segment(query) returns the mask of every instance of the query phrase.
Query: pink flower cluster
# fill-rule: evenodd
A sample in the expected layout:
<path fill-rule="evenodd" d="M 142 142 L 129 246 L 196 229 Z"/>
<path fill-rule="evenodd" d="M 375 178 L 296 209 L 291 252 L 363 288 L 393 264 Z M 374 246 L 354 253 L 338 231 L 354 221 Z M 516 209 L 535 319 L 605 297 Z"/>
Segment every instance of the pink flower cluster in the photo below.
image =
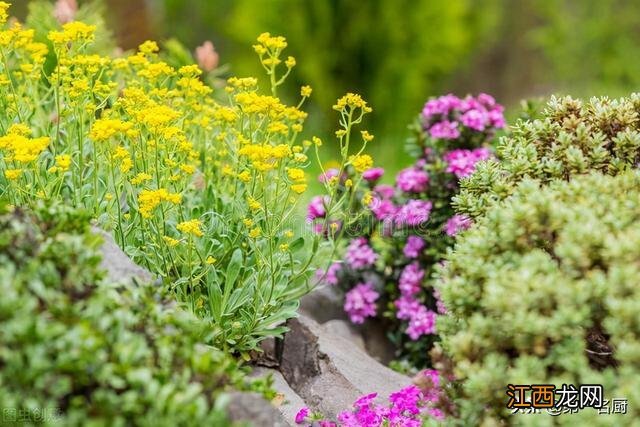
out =
<path fill-rule="evenodd" d="M 409 167 L 399 172 L 396 178 L 398 188 L 405 192 L 412 193 L 419 193 L 426 190 L 429 180 L 427 172 L 422 169 L 415 167 Z"/>
<path fill-rule="evenodd" d="M 422 112 L 422 117 L 425 128 L 433 139 L 445 139 L 449 140 L 459 138 L 464 131 L 477 132 L 492 132 L 505 126 L 504 111 L 503 106 L 497 103 L 494 98 L 487 94 L 481 93 L 476 97 L 468 96 L 462 99 L 450 94 L 429 100 L 425 105 Z"/>
<path fill-rule="evenodd" d="M 349 316 L 351 321 L 355 324 L 362 324 L 367 317 L 374 317 L 376 314 L 376 306 L 375 301 L 379 298 L 379 293 L 374 290 L 372 285 L 368 283 L 361 283 L 350 290 L 345 297 L 344 310 Z"/>
<path fill-rule="evenodd" d="M 371 266 L 376 262 L 378 256 L 368 244 L 367 239 L 362 237 L 352 240 L 345 254 L 345 260 L 350 267 L 354 269 L 360 269 Z"/>
<path fill-rule="evenodd" d="M 433 371 L 434 375 L 424 373 L 431 379 L 431 389 L 423 390 L 414 384 L 391 394 L 387 405 L 383 405 L 376 402 L 378 393 L 371 393 L 361 397 L 353 403 L 353 409 L 341 412 L 337 418 L 338 424 L 325 420 L 319 420 L 317 424 L 323 427 L 333 427 L 337 426 L 346 427 L 380 427 L 384 426 L 395 427 L 421 427 L 424 417 L 430 416 L 439 421 L 444 421 L 444 415 L 442 411 L 431 406 L 430 402 L 435 402 L 438 398 L 438 387 L 439 383 L 437 371 Z M 311 419 L 309 408 L 303 407 L 297 414 L 294 421 L 298 424 L 310 423 L 318 419 L 319 415 Z"/>
<path fill-rule="evenodd" d="M 401 320 L 408 320 L 408 325 L 406 331 L 407 335 L 414 341 L 418 339 L 423 335 L 435 334 L 435 322 L 437 317 L 436 313 L 430 310 L 416 299 L 416 295 L 420 292 L 423 279 L 424 279 L 424 270 L 422 270 L 417 262 L 413 262 L 405 267 L 400 276 L 398 289 L 399 288 L 401 295 L 394 303 L 397 310 L 396 317 Z"/>
<path fill-rule="evenodd" d="M 454 236 L 461 231 L 468 229 L 472 224 L 472 220 L 468 217 L 464 215 L 456 214 L 447 221 L 444 228 L 445 233 L 450 236 Z"/>
<path fill-rule="evenodd" d="M 472 150 L 462 149 L 458 149 L 450 151 L 443 156 L 443 160 L 447 163 L 447 172 L 455 174 L 459 178 L 467 177 L 473 173 L 478 162 L 489 159 L 491 156 L 490 150 L 486 148 L 478 148 Z"/>

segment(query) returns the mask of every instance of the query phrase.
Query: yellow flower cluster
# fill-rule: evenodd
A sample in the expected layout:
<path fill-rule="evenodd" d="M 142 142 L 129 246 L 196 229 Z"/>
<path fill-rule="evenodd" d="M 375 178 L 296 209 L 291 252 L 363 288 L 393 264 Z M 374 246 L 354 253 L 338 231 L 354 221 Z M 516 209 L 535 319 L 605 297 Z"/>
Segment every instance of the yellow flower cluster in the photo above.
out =
<path fill-rule="evenodd" d="M 304 170 L 297 168 L 288 168 L 287 171 L 288 177 L 293 183 L 291 186 L 291 190 L 298 194 L 302 193 L 306 190 L 307 186 L 306 182 L 306 178 Z"/>
<path fill-rule="evenodd" d="M 71 164 L 71 156 L 67 154 L 63 154 L 55 157 L 56 165 L 49 168 L 48 173 L 54 173 L 58 172 L 62 173 L 68 171 Z"/>
<path fill-rule="evenodd" d="M 268 32 L 260 34 L 257 40 L 259 43 L 253 46 L 254 50 L 260 55 L 266 54 L 268 50 L 281 50 L 287 47 L 287 43 L 285 38 L 281 36 L 273 36 Z"/>
<path fill-rule="evenodd" d="M 8 16 L 7 11 L 10 6 L 10 4 L 3 1 L 0 1 L 0 24 L 2 24 L 7 21 Z"/>
<path fill-rule="evenodd" d="M 202 223 L 200 220 L 195 219 L 186 221 L 177 224 L 176 229 L 181 232 L 185 234 L 193 235 L 197 237 L 202 237 L 203 235 L 202 228 L 201 230 Z"/>
<path fill-rule="evenodd" d="M 373 160 L 371 156 L 366 154 L 361 155 L 353 156 L 350 157 L 350 162 L 358 173 L 362 173 L 369 169 L 373 167 Z"/>
<path fill-rule="evenodd" d="M 124 122 L 120 119 L 116 119 L 102 118 L 104 119 L 99 119 L 94 122 L 89 135 L 91 139 L 97 142 L 101 142 L 106 141 L 118 134 L 122 135 L 131 130 L 133 126 L 132 123 Z"/>
<path fill-rule="evenodd" d="M 252 162 L 252 166 L 258 171 L 263 172 L 274 169 L 277 165 L 277 161 L 291 155 L 292 153 L 290 147 L 286 144 L 281 144 L 274 146 L 267 144 L 263 144 L 259 145 L 246 145 L 237 152 L 242 156 L 246 156 Z"/>
<path fill-rule="evenodd" d="M 0 137 L 0 150 L 7 150 L 8 154 L 5 155 L 5 161 L 14 161 L 25 164 L 35 161 L 39 156 L 47 147 L 51 141 L 48 137 L 28 138 L 32 131 L 24 125 L 13 125 L 7 130 L 7 135 Z"/>
<path fill-rule="evenodd" d="M 63 25 L 63 31 L 51 31 L 48 36 L 48 39 L 55 44 L 64 44 L 72 42 L 82 41 L 85 42 L 93 40 L 94 34 L 96 28 L 94 25 L 90 25 L 80 22 L 70 22 Z"/>
<path fill-rule="evenodd" d="M 373 110 L 368 106 L 366 101 L 364 101 L 360 95 L 352 93 L 348 93 L 340 98 L 332 108 L 339 111 L 346 109 L 344 108 L 349 107 L 352 109 L 361 108 L 363 112 L 368 113 Z"/>
<path fill-rule="evenodd" d="M 166 189 L 159 189 L 157 190 L 143 190 L 139 193 L 138 198 L 139 211 L 143 218 L 151 218 L 152 212 L 162 201 L 166 201 L 175 204 L 181 203 L 182 198 L 181 194 L 173 193 L 168 192 Z"/>

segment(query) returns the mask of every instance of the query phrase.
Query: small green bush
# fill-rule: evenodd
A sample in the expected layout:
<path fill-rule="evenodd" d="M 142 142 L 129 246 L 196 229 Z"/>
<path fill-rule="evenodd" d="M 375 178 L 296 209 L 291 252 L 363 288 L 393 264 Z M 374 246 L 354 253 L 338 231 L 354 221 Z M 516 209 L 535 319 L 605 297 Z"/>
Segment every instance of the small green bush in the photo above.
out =
<path fill-rule="evenodd" d="M 203 323 L 193 315 L 164 302 L 150 285 L 131 286 L 115 285 L 102 280 L 97 249 L 101 239 L 87 231 L 88 216 L 66 209 L 60 208 L 30 213 L 21 210 L 0 214 L 0 364 L 0 406 L 5 422 L 31 423 L 48 422 L 69 425 L 226 425 L 225 415 L 215 397 L 227 384 L 239 381 L 240 372 L 232 360 L 216 350 L 201 344 L 206 335 Z"/>
<path fill-rule="evenodd" d="M 640 176 L 633 171 L 616 177 L 595 174 L 575 178 L 569 183 L 559 181 L 540 189 L 540 181 L 525 179 L 514 194 L 478 219 L 476 226 L 461 236 L 441 271 L 438 287 L 448 312 L 438 323 L 444 352 L 451 360 L 459 387 L 454 397 L 458 408 L 460 425 L 497 425 L 503 423 L 538 425 L 629 425 L 640 418 L 640 232 Z M 507 407 L 506 385 L 511 384 L 575 384 L 603 384 L 605 398 L 629 398 L 629 412 L 626 416 L 597 414 L 594 409 L 584 409 L 577 414 L 552 417 L 546 414 L 511 415 Z M 607 156 L 609 166 L 619 157 Z"/>
<path fill-rule="evenodd" d="M 458 212 L 474 217 L 484 214 L 489 206 L 511 194 L 520 182 L 526 177 L 538 179 L 545 184 L 555 179 L 568 180 L 573 176 L 598 171 L 610 175 L 616 175 L 636 166 L 640 160 L 640 94 L 633 94 L 629 97 L 615 100 L 605 98 L 593 98 L 586 103 L 570 97 L 560 98 L 552 97 L 538 120 L 522 120 L 512 127 L 510 135 L 502 138 L 497 148 L 498 159 L 479 164 L 474 174 L 461 183 L 461 193 L 453 200 Z"/>

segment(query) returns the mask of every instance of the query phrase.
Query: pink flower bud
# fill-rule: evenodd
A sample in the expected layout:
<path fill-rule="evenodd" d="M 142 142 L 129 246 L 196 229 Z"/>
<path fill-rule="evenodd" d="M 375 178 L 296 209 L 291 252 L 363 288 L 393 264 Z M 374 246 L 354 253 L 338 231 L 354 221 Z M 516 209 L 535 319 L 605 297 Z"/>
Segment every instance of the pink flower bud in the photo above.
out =
<path fill-rule="evenodd" d="M 65 24 L 70 22 L 74 20 L 76 14 L 78 9 L 77 0 L 57 0 L 54 7 L 54 15 L 57 21 L 61 24 Z"/>
<path fill-rule="evenodd" d="M 215 50 L 214 46 L 211 41 L 205 41 L 202 45 L 196 48 L 196 57 L 198 64 L 203 71 L 208 72 L 212 71 L 218 66 L 219 60 L 219 55 Z"/>

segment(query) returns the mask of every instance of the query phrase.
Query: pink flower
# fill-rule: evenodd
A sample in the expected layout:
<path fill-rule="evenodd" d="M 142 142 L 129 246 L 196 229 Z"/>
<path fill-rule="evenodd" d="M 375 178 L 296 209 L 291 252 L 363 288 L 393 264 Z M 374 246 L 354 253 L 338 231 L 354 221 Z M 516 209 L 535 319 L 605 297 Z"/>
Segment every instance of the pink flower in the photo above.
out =
<path fill-rule="evenodd" d="M 373 290 L 372 284 L 367 283 L 361 283 L 354 287 L 346 294 L 344 306 L 344 310 L 349 316 L 351 321 L 356 324 L 362 324 L 367 317 L 372 317 L 376 315 L 376 306 L 375 301 L 379 298 L 379 293 Z"/>
<path fill-rule="evenodd" d="M 318 177 L 319 182 L 324 183 L 326 183 L 331 180 L 331 178 L 338 176 L 339 172 L 339 170 L 335 168 L 330 168 Z"/>
<path fill-rule="evenodd" d="M 325 207 L 325 203 L 328 203 L 328 196 L 314 196 L 311 200 L 307 208 L 307 220 L 312 221 L 316 219 L 325 217 L 326 213 Z"/>
<path fill-rule="evenodd" d="M 461 100 L 457 97 L 451 94 L 449 94 L 433 99 L 429 100 L 425 105 L 422 112 L 423 117 L 427 120 L 431 119 L 434 115 L 447 115 L 453 110 L 460 108 L 461 104 Z"/>
<path fill-rule="evenodd" d="M 442 421 L 445 419 L 445 415 L 444 414 L 440 409 L 436 408 L 429 408 L 428 411 L 429 415 L 440 421 Z"/>
<path fill-rule="evenodd" d="M 384 173 L 384 169 L 379 167 L 375 167 L 377 168 L 373 168 L 366 170 L 363 174 L 363 179 L 368 180 L 366 181 L 372 182 L 376 181 L 382 177 Z"/>
<path fill-rule="evenodd" d="M 309 409 L 306 407 L 302 407 L 298 412 L 295 417 L 295 420 L 296 424 L 301 424 L 305 422 L 305 420 L 309 414 Z"/>
<path fill-rule="evenodd" d="M 405 192 L 413 192 L 417 193 L 425 191 L 429 181 L 429 177 L 426 171 L 412 167 L 410 167 L 399 172 L 396 178 L 397 184 L 400 189 Z"/>
<path fill-rule="evenodd" d="M 420 411 L 418 405 L 422 397 L 422 392 L 417 386 L 412 385 L 393 393 L 389 396 L 389 400 L 392 404 L 394 410 L 400 413 L 408 413 L 414 415 L 418 414 Z"/>
<path fill-rule="evenodd" d="M 336 423 L 326 420 L 319 420 L 318 423 L 320 427 L 337 427 Z"/>
<path fill-rule="evenodd" d="M 373 403 L 376 398 L 378 394 L 378 393 L 374 392 L 367 395 L 362 396 L 354 402 L 353 406 L 356 408 L 365 407 L 363 406 L 368 406 L 372 403 Z"/>
<path fill-rule="evenodd" d="M 381 184 L 374 187 L 374 192 L 378 194 L 384 199 L 388 199 L 392 198 L 395 192 L 395 188 L 389 185 Z"/>
<path fill-rule="evenodd" d="M 429 130 L 431 137 L 437 139 L 456 139 L 460 137 L 460 131 L 458 128 L 458 122 L 445 120 L 441 122 L 435 123 Z"/>
<path fill-rule="evenodd" d="M 394 302 L 394 304 L 397 310 L 396 317 L 401 320 L 406 320 L 411 319 L 415 312 L 419 311 L 421 304 L 412 296 L 402 296 Z"/>
<path fill-rule="evenodd" d="M 455 174 L 458 178 L 462 178 L 471 175 L 474 171 L 477 163 L 491 157 L 491 152 L 486 148 L 478 148 L 473 150 L 459 149 L 450 151 L 443 156 L 443 160 L 447 163 L 447 167 L 446 171 Z"/>
<path fill-rule="evenodd" d="M 472 220 L 468 217 L 464 215 L 456 214 L 448 220 L 444 227 L 445 233 L 450 236 L 454 236 L 460 231 L 468 229 L 472 224 Z"/>
<path fill-rule="evenodd" d="M 418 340 L 422 335 L 435 334 L 435 323 L 437 314 L 423 306 L 416 312 L 414 314 L 410 320 L 406 332 L 413 341 Z"/>
<path fill-rule="evenodd" d="M 218 66 L 219 60 L 219 55 L 215 50 L 214 46 L 211 41 L 205 41 L 202 45 L 196 48 L 196 57 L 198 64 L 203 71 L 208 72 L 212 71 Z"/>
<path fill-rule="evenodd" d="M 326 272 L 321 268 L 316 269 L 316 275 L 317 279 L 329 285 L 336 285 L 339 281 L 338 277 L 337 275 L 341 268 L 341 264 L 338 262 L 334 262 L 327 268 Z"/>
<path fill-rule="evenodd" d="M 53 13 L 57 21 L 61 24 L 65 24 L 73 21 L 78 9 L 77 0 L 57 0 L 55 4 Z"/>
<path fill-rule="evenodd" d="M 405 257 L 410 258 L 417 258 L 426 245 L 424 240 L 418 236 L 412 236 L 407 237 L 407 241 L 403 249 L 403 253 Z"/>
<path fill-rule="evenodd" d="M 440 383 L 440 379 L 438 371 L 433 369 L 427 369 L 421 373 L 426 377 L 428 377 L 431 383 L 432 387 L 426 390 L 423 390 L 424 394 L 424 399 L 428 401 L 434 401 L 438 400 L 439 389 Z"/>
<path fill-rule="evenodd" d="M 422 270 L 417 262 L 406 265 L 402 272 L 399 279 L 399 287 L 400 291 L 403 296 L 412 296 L 419 292 L 421 288 L 422 281 L 424 277 L 424 270 Z"/>
<path fill-rule="evenodd" d="M 389 200 L 381 200 L 375 197 L 369 207 L 374 214 L 376 218 L 381 221 L 393 217 L 397 210 L 394 204 Z"/>
<path fill-rule="evenodd" d="M 438 314 L 446 314 L 447 310 L 441 298 L 441 295 L 439 289 L 435 288 L 433 292 L 433 295 L 436 300 L 436 305 Z"/>
<path fill-rule="evenodd" d="M 463 125 L 469 128 L 480 132 L 484 131 L 489 119 L 488 115 L 486 111 L 478 110 L 470 110 L 462 115 L 460 119 Z"/>
<path fill-rule="evenodd" d="M 352 240 L 346 251 L 345 258 L 346 262 L 354 269 L 359 269 L 373 265 L 377 261 L 378 256 L 368 244 L 367 239 L 360 237 Z"/>
<path fill-rule="evenodd" d="M 395 216 L 396 224 L 399 225 L 417 226 L 428 221 L 432 207 L 431 201 L 417 200 L 412 199 L 407 201 L 407 203 L 399 209 Z"/>

